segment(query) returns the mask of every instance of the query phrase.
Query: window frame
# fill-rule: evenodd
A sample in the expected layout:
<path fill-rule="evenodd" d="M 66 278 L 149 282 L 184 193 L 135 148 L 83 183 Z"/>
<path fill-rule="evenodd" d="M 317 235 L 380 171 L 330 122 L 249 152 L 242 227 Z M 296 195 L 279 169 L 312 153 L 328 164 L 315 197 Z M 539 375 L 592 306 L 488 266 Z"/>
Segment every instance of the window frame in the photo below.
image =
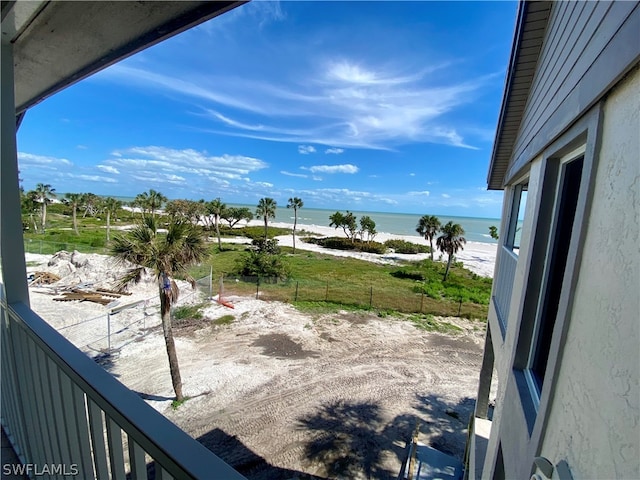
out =
<path fill-rule="evenodd" d="M 525 281 L 523 285 L 523 294 L 518 307 L 518 322 L 512 366 L 512 371 L 532 442 L 537 445 L 546 428 L 547 412 L 552 401 L 563 348 L 571 319 L 573 295 L 579 274 L 581 255 L 596 175 L 602 117 L 602 105 L 598 104 L 541 153 L 542 160 L 536 196 L 527 200 L 535 203 L 535 220 L 531 233 L 531 242 L 524 269 Z M 583 163 L 578 197 L 557 312 L 552 334 L 542 388 L 538 390 L 531 374 L 531 363 L 534 355 L 533 342 L 537 341 L 539 328 L 538 316 L 540 303 L 548 281 L 549 262 L 546 257 L 556 228 L 559 191 L 558 186 L 562 184 L 564 166 L 583 155 Z"/>

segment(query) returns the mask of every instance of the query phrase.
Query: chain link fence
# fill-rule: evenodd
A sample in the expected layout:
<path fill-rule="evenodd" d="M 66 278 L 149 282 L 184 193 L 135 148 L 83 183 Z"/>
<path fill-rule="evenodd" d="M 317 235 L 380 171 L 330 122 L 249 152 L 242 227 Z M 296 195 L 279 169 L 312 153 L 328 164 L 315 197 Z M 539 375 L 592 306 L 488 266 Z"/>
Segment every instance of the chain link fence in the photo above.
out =
<path fill-rule="evenodd" d="M 155 295 L 144 299 L 126 302 L 126 297 L 122 297 L 122 301 L 108 306 L 104 314 L 59 328 L 60 333 L 80 349 L 90 356 L 98 358 L 106 357 L 130 343 L 142 340 L 149 332 L 161 325 L 159 296 Z M 211 275 L 196 280 L 196 289 L 180 296 L 173 308 L 193 304 L 197 304 L 212 296 Z"/>

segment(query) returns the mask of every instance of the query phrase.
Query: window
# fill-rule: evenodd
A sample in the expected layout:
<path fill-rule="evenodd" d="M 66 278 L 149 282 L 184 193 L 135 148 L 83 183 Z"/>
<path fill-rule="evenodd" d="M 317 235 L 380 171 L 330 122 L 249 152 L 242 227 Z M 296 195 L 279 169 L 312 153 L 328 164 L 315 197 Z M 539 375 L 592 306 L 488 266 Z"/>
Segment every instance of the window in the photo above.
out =
<path fill-rule="evenodd" d="M 535 390 L 539 399 L 547 367 L 554 328 L 556 322 L 565 273 L 580 190 L 582 173 L 584 161 L 584 155 L 572 158 L 561 166 L 557 189 L 553 219 L 553 223 L 548 241 L 544 279 L 540 293 L 534 330 L 527 367 L 529 380 Z"/>
<path fill-rule="evenodd" d="M 519 183 L 514 189 L 512 206 L 505 245 L 513 251 L 517 256 L 519 253 L 522 234 L 522 226 L 526 207 L 528 192 L 528 183 Z"/>

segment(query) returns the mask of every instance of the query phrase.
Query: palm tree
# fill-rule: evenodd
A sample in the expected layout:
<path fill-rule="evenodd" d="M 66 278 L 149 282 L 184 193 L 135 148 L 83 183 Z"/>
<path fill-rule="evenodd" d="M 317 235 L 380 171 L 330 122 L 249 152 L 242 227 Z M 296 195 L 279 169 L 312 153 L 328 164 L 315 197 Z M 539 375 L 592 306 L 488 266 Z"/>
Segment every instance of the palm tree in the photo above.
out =
<path fill-rule="evenodd" d="M 51 198 L 56 198 L 55 190 L 48 184 L 38 183 L 35 190 L 36 194 L 37 202 L 41 204 L 41 223 L 42 233 L 46 232 L 45 231 L 46 225 L 46 207 L 49 202 L 50 204 Z"/>
<path fill-rule="evenodd" d="M 109 197 L 104 200 L 103 209 L 106 214 L 106 236 L 107 242 L 110 241 L 110 225 L 112 214 L 114 217 L 122 206 L 122 202 L 112 197 Z"/>
<path fill-rule="evenodd" d="M 302 208 L 304 205 L 303 201 L 297 197 L 293 197 L 288 200 L 287 208 L 294 208 L 294 216 L 293 239 L 293 253 L 295 253 L 295 236 L 297 224 L 297 215 L 298 209 Z"/>
<path fill-rule="evenodd" d="M 466 240 L 463 236 L 465 232 L 461 225 L 455 224 L 451 221 L 450 221 L 441 228 L 442 235 L 438 237 L 436 242 L 439 249 L 444 253 L 448 253 L 448 260 L 446 269 L 443 280 L 446 281 L 454 254 L 463 249 L 463 244 L 467 243 Z"/>
<path fill-rule="evenodd" d="M 420 219 L 416 229 L 416 232 L 422 236 L 430 241 L 430 251 L 431 260 L 434 261 L 433 251 L 434 253 L 433 243 L 433 239 L 436 234 L 440 229 L 441 225 L 440 220 L 436 216 L 430 215 L 423 215 Z"/>
<path fill-rule="evenodd" d="M 34 213 L 39 210 L 38 203 L 38 193 L 34 191 L 30 191 L 21 195 L 21 204 L 22 212 L 29 215 L 29 219 L 30 219 L 33 226 L 33 230 L 36 234 L 38 231 L 37 223 L 34 217 Z"/>
<path fill-rule="evenodd" d="M 167 202 L 167 197 L 163 195 L 163 194 L 152 189 L 150 189 L 148 193 L 148 207 L 151 212 L 152 216 L 155 217 L 155 211 L 161 208 L 163 204 Z"/>
<path fill-rule="evenodd" d="M 212 215 L 214 219 L 214 225 L 218 241 L 218 249 L 221 250 L 221 240 L 220 235 L 219 224 L 221 217 L 226 209 L 226 204 L 223 203 L 220 198 L 216 198 L 206 204 L 207 214 Z"/>
<path fill-rule="evenodd" d="M 276 208 L 277 204 L 275 200 L 267 197 L 259 200 L 256 211 L 256 217 L 263 217 L 265 228 L 265 240 L 268 236 L 268 218 L 275 218 Z"/>
<path fill-rule="evenodd" d="M 65 196 L 67 204 L 71 206 L 72 210 L 73 228 L 76 235 L 79 235 L 77 219 L 77 209 L 81 202 L 84 195 L 77 193 L 66 193 Z"/>
<path fill-rule="evenodd" d="M 151 269 L 156 276 L 158 282 L 162 323 L 172 382 L 177 402 L 183 402 L 182 385 L 172 331 L 171 306 L 178 300 L 179 290 L 173 278 L 177 275 L 181 275 L 188 279 L 195 288 L 195 281 L 187 272 L 188 267 L 204 260 L 207 251 L 202 230 L 199 226 L 183 221 L 170 221 L 166 234 L 158 234 L 155 218 L 148 217 L 126 234 L 115 237 L 110 252 L 123 264 L 135 264 L 120 280 L 120 287 L 124 288 L 130 283 L 140 281 L 145 268 Z"/>

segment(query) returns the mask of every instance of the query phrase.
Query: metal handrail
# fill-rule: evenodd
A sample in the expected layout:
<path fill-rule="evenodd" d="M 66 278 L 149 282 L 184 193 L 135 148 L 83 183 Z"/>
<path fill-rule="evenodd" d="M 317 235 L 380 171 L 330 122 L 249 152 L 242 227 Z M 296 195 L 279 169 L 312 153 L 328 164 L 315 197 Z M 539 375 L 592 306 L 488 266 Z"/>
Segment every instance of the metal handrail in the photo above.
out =
<path fill-rule="evenodd" d="M 106 418 L 107 438 L 113 422 L 128 435 L 130 439 L 152 457 L 162 469 L 175 478 L 216 478 L 233 480 L 245 478 L 231 467 L 147 404 L 79 350 L 42 319 L 25 304 L 3 304 L 12 322 L 23 331 L 42 353 L 58 367 L 86 396 L 88 401 L 84 403 L 90 422 L 92 403 L 105 413 Z M 9 392 L 3 391 L 3 395 L 19 395 L 19 392 Z M 18 446 L 21 451 L 26 452 L 26 445 Z"/>

